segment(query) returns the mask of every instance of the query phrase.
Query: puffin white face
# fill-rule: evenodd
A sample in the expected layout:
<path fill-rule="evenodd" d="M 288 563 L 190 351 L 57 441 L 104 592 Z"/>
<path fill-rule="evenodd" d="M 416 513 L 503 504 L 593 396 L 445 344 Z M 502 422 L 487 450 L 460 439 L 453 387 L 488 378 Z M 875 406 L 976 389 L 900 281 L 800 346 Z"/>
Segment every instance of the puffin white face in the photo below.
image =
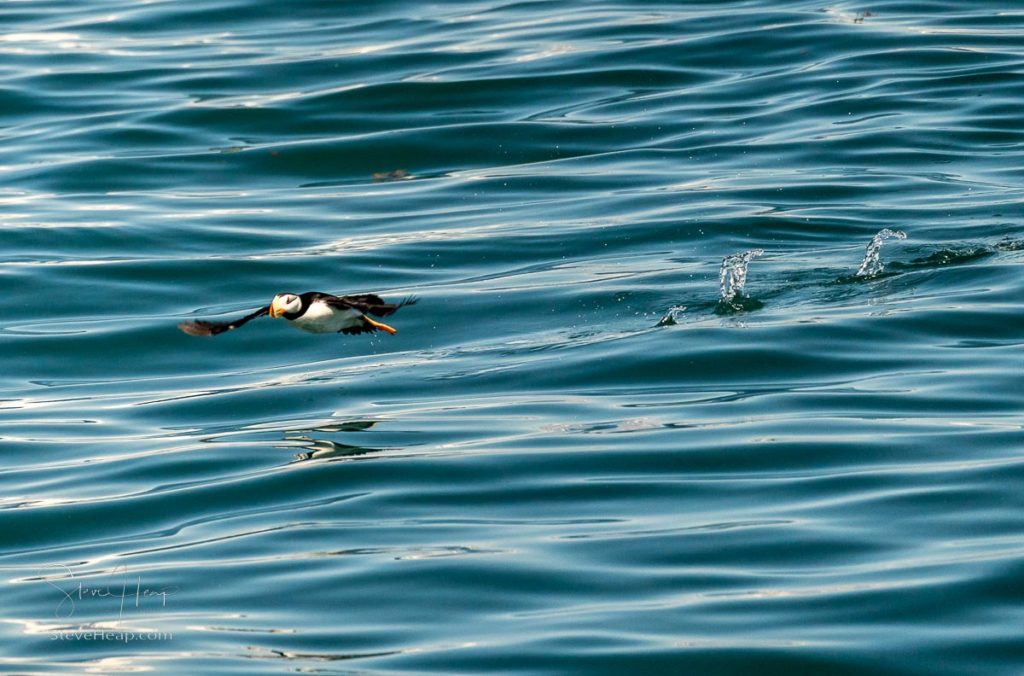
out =
<path fill-rule="evenodd" d="M 301 308 L 301 300 L 297 295 L 289 293 L 280 293 L 275 296 L 270 306 L 269 315 L 275 319 L 287 313 L 291 313 L 298 312 Z"/>

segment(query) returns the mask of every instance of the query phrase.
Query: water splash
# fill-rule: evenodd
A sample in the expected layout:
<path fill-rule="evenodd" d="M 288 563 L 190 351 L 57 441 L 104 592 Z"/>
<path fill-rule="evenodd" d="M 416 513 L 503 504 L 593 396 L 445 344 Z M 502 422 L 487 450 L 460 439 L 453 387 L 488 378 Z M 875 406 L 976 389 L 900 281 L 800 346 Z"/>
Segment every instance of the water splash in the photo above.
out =
<path fill-rule="evenodd" d="M 856 274 L 857 277 L 872 277 L 878 275 L 883 271 L 884 267 L 880 259 L 880 251 L 883 244 L 886 240 L 893 239 L 903 240 L 907 237 L 906 233 L 902 231 L 885 228 L 877 233 L 872 239 L 866 247 L 865 256 Z"/>
<path fill-rule="evenodd" d="M 683 313 L 686 310 L 686 306 L 678 305 L 670 308 L 665 315 L 661 318 L 657 324 L 657 326 L 670 326 L 679 324 Z"/>
<path fill-rule="evenodd" d="M 720 303 L 730 304 L 743 291 L 746 281 L 748 266 L 752 259 L 763 254 L 763 249 L 753 249 L 748 251 L 727 256 L 723 259 L 720 269 Z"/>

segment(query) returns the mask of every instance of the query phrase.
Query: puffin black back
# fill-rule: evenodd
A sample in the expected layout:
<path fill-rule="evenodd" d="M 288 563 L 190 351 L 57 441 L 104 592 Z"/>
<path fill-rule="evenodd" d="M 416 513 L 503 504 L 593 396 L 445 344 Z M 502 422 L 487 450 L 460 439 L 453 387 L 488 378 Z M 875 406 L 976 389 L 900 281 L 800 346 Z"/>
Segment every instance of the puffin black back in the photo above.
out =
<path fill-rule="evenodd" d="M 359 310 L 364 313 L 380 317 L 385 317 L 392 314 L 402 307 L 416 304 L 419 300 L 414 296 L 409 296 L 397 303 L 386 303 L 380 296 L 373 294 L 366 294 L 337 297 L 326 294 L 313 294 L 331 305 L 343 306 Z"/>

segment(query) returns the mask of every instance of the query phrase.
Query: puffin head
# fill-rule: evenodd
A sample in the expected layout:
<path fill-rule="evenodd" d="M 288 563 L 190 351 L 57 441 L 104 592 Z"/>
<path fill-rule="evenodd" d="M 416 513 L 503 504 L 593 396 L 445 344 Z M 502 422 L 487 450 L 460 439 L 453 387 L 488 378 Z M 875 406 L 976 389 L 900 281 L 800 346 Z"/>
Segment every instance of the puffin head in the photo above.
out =
<path fill-rule="evenodd" d="M 274 298 L 271 303 L 269 310 L 269 315 L 273 318 L 277 318 L 287 313 L 293 313 L 298 312 L 301 308 L 301 300 L 297 295 L 289 293 L 279 293 Z"/>

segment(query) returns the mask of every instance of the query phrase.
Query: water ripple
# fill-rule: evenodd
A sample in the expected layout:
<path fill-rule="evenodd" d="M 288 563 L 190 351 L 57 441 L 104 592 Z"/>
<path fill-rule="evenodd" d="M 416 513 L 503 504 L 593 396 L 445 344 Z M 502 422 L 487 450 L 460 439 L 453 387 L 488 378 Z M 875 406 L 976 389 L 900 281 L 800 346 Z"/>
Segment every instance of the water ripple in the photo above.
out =
<path fill-rule="evenodd" d="M 1019 39 L 1024 13 L 991 2 L 838 4 L 745 2 L 566 6 L 546 0 L 420 6 L 391 2 L 257 4 L 250 1 L 52 3 L 0 5 L 0 103 L 3 315 L 0 319 L 0 549 L 2 670 L 17 673 L 368 671 L 378 672 L 743 673 L 1015 674 L 1021 669 L 1014 622 L 1020 585 L 1021 292 Z M 180 320 L 249 312 L 285 289 L 422 297 L 396 317 L 397 336 L 310 336 L 266 318 L 209 341 L 179 333 Z M 863 248 L 879 231 L 910 235 L 878 255 Z M 745 277 L 733 253 L 764 250 Z"/>

